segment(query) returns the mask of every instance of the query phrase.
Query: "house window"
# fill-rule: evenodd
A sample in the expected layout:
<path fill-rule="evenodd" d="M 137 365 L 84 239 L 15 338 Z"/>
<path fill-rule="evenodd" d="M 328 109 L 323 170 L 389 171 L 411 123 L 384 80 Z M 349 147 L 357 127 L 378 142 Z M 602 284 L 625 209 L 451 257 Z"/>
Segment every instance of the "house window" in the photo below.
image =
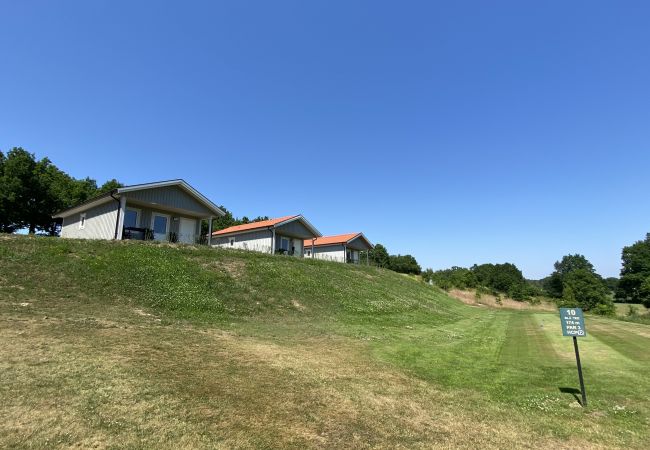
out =
<path fill-rule="evenodd" d="M 280 250 L 288 251 L 289 249 L 289 239 L 281 236 L 279 245 Z"/>
<path fill-rule="evenodd" d="M 79 229 L 84 229 L 86 224 L 86 213 L 81 213 L 80 216 L 79 225 Z"/>
<path fill-rule="evenodd" d="M 138 221 L 139 211 L 135 209 L 127 208 L 125 212 L 124 221 L 124 227 L 127 228 L 131 227 L 135 229 L 138 225 Z"/>
<path fill-rule="evenodd" d="M 234 246 L 235 240 L 234 236 L 233 238 L 232 236 L 229 240 L 230 246 Z"/>

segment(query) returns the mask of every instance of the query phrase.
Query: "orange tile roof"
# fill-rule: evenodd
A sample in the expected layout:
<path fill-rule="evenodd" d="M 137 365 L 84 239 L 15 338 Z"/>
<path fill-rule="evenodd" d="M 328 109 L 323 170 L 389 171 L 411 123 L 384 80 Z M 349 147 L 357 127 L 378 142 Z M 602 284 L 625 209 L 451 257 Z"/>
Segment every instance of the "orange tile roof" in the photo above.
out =
<path fill-rule="evenodd" d="M 288 216 L 256 222 L 229 227 L 225 229 L 216 231 L 212 233 L 212 236 L 227 234 L 237 232 L 271 227 L 277 224 L 288 220 L 294 218 L 299 217 L 299 215 L 291 215 L 293 216 Z"/>
<path fill-rule="evenodd" d="M 361 235 L 363 233 L 349 233 L 345 234 L 330 236 L 325 236 L 317 238 L 313 241 L 313 245 L 316 246 L 344 244 L 350 241 L 356 237 Z M 312 246 L 312 240 L 308 239 L 304 240 L 304 244 L 305 248 Z"/>

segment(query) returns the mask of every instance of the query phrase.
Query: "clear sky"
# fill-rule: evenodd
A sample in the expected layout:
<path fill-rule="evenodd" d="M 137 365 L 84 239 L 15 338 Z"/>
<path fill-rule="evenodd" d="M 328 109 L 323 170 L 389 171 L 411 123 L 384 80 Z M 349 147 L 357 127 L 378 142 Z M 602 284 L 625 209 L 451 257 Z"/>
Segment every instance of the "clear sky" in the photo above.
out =
<path fill-rule="evenodd" d="M 604 276 L 618 275 L 621 247 L 643 238 L 650 227 L 650 3 L 646 1 L 446 1 L 280 1 L 178 2 L 112 1 L 2 1 L 0 7 L 0 150 L 21 146 L 77 177 L 91 176 L 101 182 L 114 177 L 127 184 L 181 178 L 238 216 L 303 214 L 326 235 L 363 230 L 372 241 L 385 244 L 391 253 L 412 253 L 424 267 L 440 268 L 486 262 L 513 262 L 530 278 L 545 277 L 562 254 L 584 253 Z"/>

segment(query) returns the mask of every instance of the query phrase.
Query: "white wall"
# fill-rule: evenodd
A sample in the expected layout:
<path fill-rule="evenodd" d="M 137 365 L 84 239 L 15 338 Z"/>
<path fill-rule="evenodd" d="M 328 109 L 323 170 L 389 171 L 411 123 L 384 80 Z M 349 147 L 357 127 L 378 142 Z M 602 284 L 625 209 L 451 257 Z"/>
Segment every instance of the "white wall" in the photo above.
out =
<path fill-rule="evenodd" d="M 341 262 L 345 262 L 345 256 L 344 247 L 341 245 L 334 245 L 330 246 L 315 246 L 313 250 L 313 258 L 331 261 Z M 305 246 L 305 251 L 312 249 L 310 245 Z"/>
<path fill-rule="evenodd" d="M 97 239 L 114 239 L 117 216 L 118 203 L 112 200 L 81 212 L 86 214 L 86 220 L 84 229 L 79 229 L 80 213 L 76 213 L 64 218 L 61 231 L 61 237 L 66 238 Z"/>
<path fill-rule="evenodd" d="M 231 236 L 219 237 L 221 236 L 212 237 L 212 246 L 215 247 L 230 248 L 257 251 L 267 253 L 271 253 L 272 242 L 271 231 L 267 230 L 258 230 Z M 230 240 L 234 238 L 234 242 L 231 246 Z"/>

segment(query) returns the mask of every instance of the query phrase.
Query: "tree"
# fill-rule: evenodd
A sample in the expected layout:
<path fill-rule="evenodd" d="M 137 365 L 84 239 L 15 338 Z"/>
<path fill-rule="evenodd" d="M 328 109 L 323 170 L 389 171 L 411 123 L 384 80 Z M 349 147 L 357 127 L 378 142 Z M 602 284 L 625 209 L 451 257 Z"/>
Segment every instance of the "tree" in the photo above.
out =
<path fill-rule="evenodd" d="M 218 231 L 238 224 L 238 221 L 226 207 L 221 204 L 218 208 L 225 212 L 225 216 L 215 217 L 212 222 L 212 227 L 213 227 L 212 231 Z"/>
<path fill-rule="evenodd" d="M 123 187 L 124 185 L 117 180 L 113 178 L 113 179 L 107 181 L 98 189 L 97 194 L 99 195 L 107 193 L 119 188 Z"/>
<path fill-rule="evenodd" d="M 600 276 L 585 268 L 580 268 L 569 271 L 563 278 L 563 291 L 562 304 L 568 307 L 577 306 L 582 308 L 583 310 L 605 315 L 611 315 L 614 311 L 614 305 Z"/>
<path fill-rule="evenodd" d="M 389 254 L 385 246 L 381 244 L 377 243 L 369 252 L 369 258 L 376 266 L 385 268 L 389 268 L 390 261 Z"/>
<path fill-rule="evenodd" d="M 430 280 L 439 287 L 446 290 L 453 288 L 463 289 L 474 288 L 478 286 L 476 275 L 469 269 L 455 266 L 449 269 L 435 271 L 435 272 L 430 269 L 425 270 L 422 275 L 424 281 L 428 282 Z"/>
<path fill-rule="evenodd" d="M 603 280 L 608 289 L 613 293 L 617 292 L 618 287 L 619 279 L 615 277 L 608 277 Z"/>
<path fill-rule="evenodd" d="M 621 275 L 616 295 L 617 299 L 634 303 L 639 303 L 650 304 L 650 290 L 641 288 L 650 276 L 650 233 L 647 233 L 645 240 L 635 242 L 634 244 L 623 248 L 622 253 L 622 264 Z"/>
<path fill-rule="evenodd" d="M 585 270 L 591 273 L 595 273 L 595 270 L 592 264 L 587 260 L 585 256 L 578 254 L 574 255 L 570 254 L 565 256 L 559 261 L 555 262 L 554 266 L 555 270 L 546 280 L 545 287 L 550 296 L 558 298 L 563 297 L 564 279 L 566 275 L 576 270 Z"/>
<path fill-rule="evenodd" d="M 9 216 L 9 208 L 6 196 L 5 188 L 3 183 L 3 177 L 4 169 L 6 158 L 3 152 L 0 150 L 0 232 L 9 233 L 15 231 L 11 220 Z"/>
<path fill-rule="evenodd" d="M 21 148 L 12 148 L 3 162 L 2 177 L 0 181 L 3 209 L 6 216 L 4 228 L 9 231 L 27 227 L 30 234 L 34 234 L 38 228 L 44 227 L 52 222 L 51 215 L 56 208 L 57 198 L 52 194 L 48 182 L 51 169 L 51 162 L 46 158 L 36 162 L 34 155 Z"/>
<path fill-rule="evenodd" d="M 411 255 L 390 255 L 389 260 L 389 264 L 388 268 L 396 272 L 410 274 L 418 274 L 421 272 L 421 268 L 417 262 L 417 260 Z"/>
<path fill-rule="evenodd" d="M 639 290 L 639 297 L 642 301 L 644 305 L 646 308 L 650 308 L 650 276 L 649 276 L 645 278 L 645 280 L 641 284 Z"/>
<path fill-rule="evenodd" d="M 476 277 L 478 285 L 486 287 L 499 292 L 507 294 L 512 298 L 518 300 L 523 300 L 528 297 L 529 289 L 521 271 L 513 263 L 506 263 L 502 264 L 490 264 L 474 265 L 471 269 Z"/>
<path fill-rule="evenodd" d="M 77 180 L 60 170 L 47 158 L 36 161 L 35 155 L 21 148 L 14 148 L 5 156 L 0 151 L 0 232 L 13 232 L 22 228 L 28 228 L 30 235 L 38 231 L 53 235 L 57 234 L 57 225 L 51 216 L 58 211 L 71 207 L 99 194 L 95 180 L 88 178 Z M 111 180 L 102 187 L 106 192 L 121 184 L 116 180 Z"/>

